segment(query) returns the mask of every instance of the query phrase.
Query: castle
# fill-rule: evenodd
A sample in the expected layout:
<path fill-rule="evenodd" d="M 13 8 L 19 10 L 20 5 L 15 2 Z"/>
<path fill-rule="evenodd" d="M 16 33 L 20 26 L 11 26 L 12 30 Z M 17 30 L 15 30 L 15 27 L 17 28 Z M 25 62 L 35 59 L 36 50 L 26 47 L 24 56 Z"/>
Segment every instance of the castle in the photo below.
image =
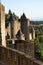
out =
<path fill-rule="evenodd" d="M 7 21 L 9 22 L 8 26 L 5 28 L 5 7 L 0 3 L 0 51 L 1 53 L 0 53 L 0 63 L 1 65 L 43 65 L 43 62 L 40 61 L 36 59 L 36 60 L 34 56 L 35 54 L 34 54 L 35 52 L 34 52 L 34 41 L 33 41 L 35 39 L 35 31 L 34 28 L 33 28 L 30 26 L 31 25 L 29 19 L 26 18 L 26 16 L 24 14 L 21 17 L 18 21 L 15 19 L 14 14 L 10 13 L 9 17 Z M 14 44 L 15 45 L 16 44 L 16 47 L 15 47 L 16 49 L 13 49 L 6 46 L 6 44 L 8 44 L 9 41 L 12 41 L 12 44 Z M 11 44 L 11 42 L 10 43 Z M 7 42 L 8 41 L 8 42 Z M 15 43 L 14 42 L 15 42 Z M 17 50 L 16 50 L 17 49 Z M 22 51 L 22 52 L 21 52 Z"/>
<path fill-rule="evenodd" d="M 34 27 L 33 29 L 30 25 L 32 24 L 30 24 L 30 20 L 26 18 L 25 14 L 23 12 L 23 14 L 19 20 L 17 21 L 15 18 L 14 14 L 12 14 L 10 10 L 9 15 L 9 16 L 7 20 L 8 21 L 8 25 L 5 29 L 5 8 L 0 2 L 0 45 L 3 45 L 4 47 L 9 46 L 10 43 L 11 48 L 13 44 L 14 48 L 18 49 L 18 50 L 22 51 L 31 56 L 34 57 L 34 42 L 33 42 L 35 38 L 35 32 Z M 16 47 L 15 48 L 15 46 L 16 46 Z"/>
<path fill-rule="evenodd" d="M 30 20 L 26 18 L 25 14 L 23 12 L 23 14 L 19 20 L 16 20 L 14 14 L 10 13 L 12 12 L 10 10 L 9 16 L 7 21 L 9 22 L 9 23 L 6 29 L 6 37 L 8 34 L 9 38 L 9 39 L 18 40 L 26 40 L 27 41 L 36 39 L 35 38 L 35 32 L 34 27 L 33 29 L 30 25 L 32 24 L 30 24 Z M 8 38 L 8 37 L 7 36 L 7 38 Z"/>

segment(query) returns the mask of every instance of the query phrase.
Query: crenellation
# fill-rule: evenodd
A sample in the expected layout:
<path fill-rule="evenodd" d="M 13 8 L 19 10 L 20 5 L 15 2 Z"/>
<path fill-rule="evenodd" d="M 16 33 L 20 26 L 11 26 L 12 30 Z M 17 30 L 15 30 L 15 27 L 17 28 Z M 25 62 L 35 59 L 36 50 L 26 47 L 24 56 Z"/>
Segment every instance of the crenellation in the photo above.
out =
<path fill-rule="evenodd" d="M 17 50 L 6 47 L 6 48 L 2 46 L 0 46 L 0 53 L 1 51 L 0 56 L 0 62 L 1 60 L 0 64 L 2 65 L 3 62 L 4 64 L 5 65 L 43 65 L 43 62 L 40 61 L 34 58 L 32 58 L 29 56 L 25 54 L 23 53 L 25 52 L 21 52 Z M 3 51 L 4 51 L 4 52 L 3 53 Z"/>

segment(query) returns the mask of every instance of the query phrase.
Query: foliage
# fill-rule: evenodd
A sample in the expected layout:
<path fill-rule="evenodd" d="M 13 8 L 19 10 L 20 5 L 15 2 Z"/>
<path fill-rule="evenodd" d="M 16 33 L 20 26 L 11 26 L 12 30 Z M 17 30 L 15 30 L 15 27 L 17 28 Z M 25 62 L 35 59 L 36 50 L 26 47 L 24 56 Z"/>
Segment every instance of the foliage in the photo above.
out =
<path fill-rule="evenodd" d="M 36 34 L 35 45 L 35 53 L 41 56 L 39 57 L 42 58 L 43 58 L 43 31 L 36 30 Z"/>
<path fill-rule="evenodd" d="M 5 21 L 8 19 L 9 15 L 10 14 L 5 14 Z"/>
<path fill-rule="evenodd" d="M 5 14 L 5 27 L 7 27 L 9 23 L 7 20 L 8 20 L 9 14 Z"/>

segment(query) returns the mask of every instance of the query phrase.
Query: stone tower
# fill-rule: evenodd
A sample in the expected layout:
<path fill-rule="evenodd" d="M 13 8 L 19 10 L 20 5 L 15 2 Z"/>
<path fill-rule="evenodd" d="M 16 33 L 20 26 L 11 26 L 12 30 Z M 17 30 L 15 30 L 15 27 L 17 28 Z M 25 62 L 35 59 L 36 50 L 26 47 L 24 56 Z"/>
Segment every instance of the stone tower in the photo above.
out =
<path fill-rule="evenodd" d="M 14 16 L 9 9 L 9 15 L 10 15 L 8 20 L 11 26 L 11 39 L 14 39 Z"/>
<path fill-rule="evenodd" d="M 35 29 L 33 27 L 33 39 L 35 39 Z"/>
<path fill-rule="evenodd" d="M 29 19 L 27 19 L 24 13 L 23 14 L 20 19 L 21 27 L 22 32 L 25 36 L 25 40 L 28 41 L 29 41 L 29 29 L 30 23 Z"/>
<path fill-rule="evenodd" d="M 0 2 L 0 40 L 1 40 L 0 44 L 1 44 L 6 47 L 5 35 L 5 8 Z"/>
<path fill-rule="evenodd" d="M 11 10 L 9 14 L 10 15 L 8 20 L 10 24 L 11 34 L 11 39 L 15 39 L 14 40 L 16 39 L 16 35 L 19 29 L 20 29 L 20 25 L 19 20 L 18 22 L 15 18 L 15 15 L 11 13 Z"/>

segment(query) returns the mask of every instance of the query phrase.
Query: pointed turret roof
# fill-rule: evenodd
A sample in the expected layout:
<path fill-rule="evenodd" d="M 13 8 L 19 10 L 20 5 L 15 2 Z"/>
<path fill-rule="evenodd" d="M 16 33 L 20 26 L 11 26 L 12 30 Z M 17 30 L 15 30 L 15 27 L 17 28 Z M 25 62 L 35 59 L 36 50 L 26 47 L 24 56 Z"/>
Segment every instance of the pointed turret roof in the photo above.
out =
<path fill-rule="evenodd" d="M 18 37 L 19 36 L 20 38 L 22 34 L 23 34 L 21 30 L 19 30 L 16 35 Z"/>
<path fill-rule="evenodd" d="M 14 15 L 12 13 L 10 9 L 9 11 L 9 16 L 8 21 L 14 21 L 15 19 Z"/>
<path fill-rule="evenodd" d="M 23 14 L 20 18 L 19 21 L 28 20 L 24 13 Z"/>
<path fill-rule="evenodd" d="M 26 17 L 24 13 L 23 14 L 21 17 L 21 19 L 26 19 Z"/>
<path fill-rule="evenodd" d="M 10 14 L 8 21 L 14 21 L 15 19 L 13 14 Z"/>

